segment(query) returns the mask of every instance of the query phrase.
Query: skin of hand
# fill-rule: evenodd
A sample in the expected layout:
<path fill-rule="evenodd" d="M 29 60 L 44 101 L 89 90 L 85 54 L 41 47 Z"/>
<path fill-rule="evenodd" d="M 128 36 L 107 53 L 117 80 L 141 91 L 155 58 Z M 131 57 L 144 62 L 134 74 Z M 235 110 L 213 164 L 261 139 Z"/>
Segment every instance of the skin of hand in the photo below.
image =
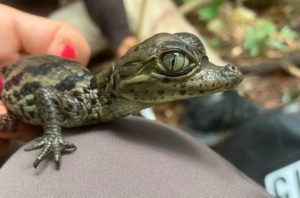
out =
<path fill-rule="evenodd" d="M 86 65 L 90 57 L 90 47 L 84 38 L 75 30 L 72 27 L 65 23 L 29 14 L 7 6 L 0 4 L 0 67 L 10 63 L 12 63 L 19 59 L 23 56 L 33 54 L 50 54 L 64 57 L 74 59 L 84 65 Z M 26 127 L 23 124 L 17 127 L 19 133 L 20 129 L 24 135 L 27 131 L 32 131 L 33 127 Z M 0 114 L 6 113 L 7 111 L 3 104 L 0 101 Z"/>
<path fill-rule="evenodd" d="M 13 62 L 25 55 L 32 54 L 39 54 L 43 53 L 45 54 L 60 55 L 63 51 L 66 45 L 71 46 L 75 49 L 76 58 L 74 58 L 85 66 L 90 56 L 90 47 L 82 36 L 68 24 L 61 22 L 52 20 L 45 18 L 32 15 L 1 4 L 0 5 L 0 56 L 0 66 Z"/>
<path fill-rule="evenodd" d="M 139 43 L 137 39 L 135 37 L 131 36 L 129 37 L 127 37 L 123 39 L 120 45 L 116 51 L 116 57 L 118 58 L 122 56 L 132 47 L 138 44 Z"/>

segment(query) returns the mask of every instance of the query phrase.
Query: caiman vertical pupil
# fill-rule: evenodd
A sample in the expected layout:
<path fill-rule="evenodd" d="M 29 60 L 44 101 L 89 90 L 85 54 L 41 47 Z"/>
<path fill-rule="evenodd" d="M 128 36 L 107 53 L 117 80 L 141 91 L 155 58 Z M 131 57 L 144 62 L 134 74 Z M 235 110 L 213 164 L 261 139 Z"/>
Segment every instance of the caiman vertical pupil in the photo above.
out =
<path fill-rule="evenodd" d="M 167 70 L 167 71 L 174 72 L 176 72 L 175 73 L 180 71 L 184 69 L 183 68 L 189 64 L 189 61 L 187 57 L 183 54 L 179 52 L 171 52 L 164 54 L 162 58 L 162 62 L 164 66 Z"/>

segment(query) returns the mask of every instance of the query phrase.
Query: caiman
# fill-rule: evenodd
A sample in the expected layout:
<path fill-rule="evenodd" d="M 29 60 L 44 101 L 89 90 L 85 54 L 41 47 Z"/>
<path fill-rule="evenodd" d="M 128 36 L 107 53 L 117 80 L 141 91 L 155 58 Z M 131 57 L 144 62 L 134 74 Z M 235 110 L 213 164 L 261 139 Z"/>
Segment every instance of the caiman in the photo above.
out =
<path fill-rule="evenodd" d="M 160 33 L 131 48 L 123 57 L 116 60 L 105 70 L 95 75 L 77 62 L 50 55 L 33 55 L 25 57 L 13 64 L 3 68 L 4 84 L 2 99 L 8 110 L 8 116 L 13 116 L 22 121 L 34 125 L 41 125 L 44 131 L 44 135 L 36 139 L 36 143 L 24 149 L 28 151 L 43 148 L 34 162 L 35 168 L 49 153 L 53 153 L 54 161 L 59 164 L 62 151 L 76 149 L 75 145 L 64 140 L 62 136 L 62 128 L 72 127 L 95 124 L 114 120 L 135 113 L 159 103 L 194 97 L 230 89 L 238 85 L 242 81 L 243 76 L 237 66 L 230 64 L 223 66 L 217 66 L 209 61 L 203 44 L 195 35 L 188 33 Z"/>

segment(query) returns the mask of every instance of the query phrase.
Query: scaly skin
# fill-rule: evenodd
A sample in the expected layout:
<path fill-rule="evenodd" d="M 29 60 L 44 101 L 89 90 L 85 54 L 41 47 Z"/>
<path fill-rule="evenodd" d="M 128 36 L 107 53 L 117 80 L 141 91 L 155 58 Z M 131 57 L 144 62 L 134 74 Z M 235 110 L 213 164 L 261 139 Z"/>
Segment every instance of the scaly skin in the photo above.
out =
<path fill-rule="evenodd" d="M 194 97 L 230 89 L 239 84 L 243 78 L 238 68 L 232 65 L 227 65 L 223 67 L 217 66 L 209 62 L 202 42 L 192 34 L 186 33 L 178 33 L 174 34 L 162 33 L 154 36 L 129 50 L 126 55 L 116 61 L 108 68 L 100 73 L 93 75 L 85 68 L 76 62 L 49 55 L 39 55 L 29 56 L 17 62 L 12 66 L 4 68 L 3 72 L 5 76 L 4 87 L 2 97 L 10 113 L 22 121 L 35 125 L 42 125 L 45 134 L 33 145 L 25 150 L 31 150 L 43 148 L 34 163 L 35 168 L 51 151 L 54 156 L 54 161 L 59 164 L 62 150 L 75 150 L 75 145 L 64 141 L 62 137 L 62 128 L 93 124 L 109 121 L 126 116 L 158 103 Z"/>

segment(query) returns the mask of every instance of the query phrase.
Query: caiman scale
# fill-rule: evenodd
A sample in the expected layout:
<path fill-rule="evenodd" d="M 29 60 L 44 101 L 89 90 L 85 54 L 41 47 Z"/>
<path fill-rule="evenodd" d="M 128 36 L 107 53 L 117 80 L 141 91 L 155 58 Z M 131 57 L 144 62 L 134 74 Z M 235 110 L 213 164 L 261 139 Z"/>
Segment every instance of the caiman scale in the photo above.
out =
<path fill-rule="evenodd" d="M 5 78 L 2 98 L 10 114 L 14 116 L 19 120 L 35 125 L 42 125 L 45 134 L 36 140 L 36 144 L 24 149 L 28 151 L 40 148 L 43 149 L 34 162 L 34 168 L 51 152 L 54 156 L 54 161 L 59 164 L 62 150 L 73 150 L 76 146 L 63 140 L 62 133 L 62 128 L 94 124 L 114 120 L 138 112 L 143 109 L 162 102 L 171 101 L 199 96 L 233 88 L 241 82 L 243 77 L 240 71 L 236 66 L 229 64 L 223 67 L 215 65 L 209 61 L 202 43 L 197 37 L 189 33 L 160 33 L 131 48 L 124 56 L 118 59 L 107 69 L 95 75 L 75 61 L 63 59 L 52 55 L 35 55 L 26 57 L 9 66 L 4 67 L 3 74 Z"/>

